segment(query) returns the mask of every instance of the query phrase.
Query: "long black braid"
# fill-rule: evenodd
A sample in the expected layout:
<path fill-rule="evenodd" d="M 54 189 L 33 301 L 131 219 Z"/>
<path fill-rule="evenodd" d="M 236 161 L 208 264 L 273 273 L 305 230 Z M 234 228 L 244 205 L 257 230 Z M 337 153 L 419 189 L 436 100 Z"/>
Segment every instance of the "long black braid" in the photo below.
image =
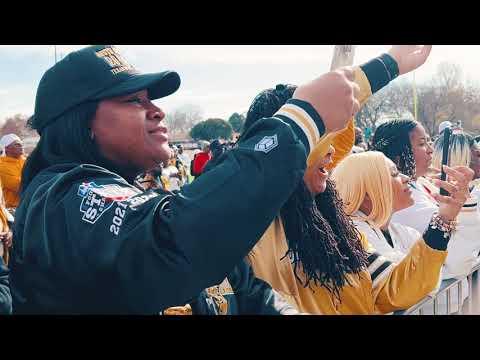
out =
<path fill-rule="evenodd" d="M 377 128 L 372 139 L 372 146 L 371 150 L 380 151 L 395 163 L 400 172 L 408 176 L 412 179 L 416 179 L 416 165 L 412 148 L 409 136 L 411 132 L 418 124 L 416 121 L 407 119 L 397 119 L 383 123 Z"/>
<path fill-rule="evenodd" d="M 314 197 L 302 180 L 293 193 L 281 209 L 280 214 L 282 219 L 289 248 L 285 256 L 289 256 L 292 261 L 296 278 L 306 287 L 311 287 L 311 281 L 324 287 L 340 300 L 340 290 L 348 282 L 347 273 L 358 273 L 367 267 L 367 255 L 360 241 L 360 236 L 353 223 L 343 210 L 343 204 L 336 191 L 334 182 L 328 179 L 325 192 Z M 244 128 L 244 132 L 255 122 L 263 118 L 273 116 L 292 95 L 296 87 L 291 85 L 277 85 L 276 89 L 268 89 L 257 95 L 248 111 Z M 300 269 L 304 272 L 304 280 L 299 274 Z"/>
<path fill-rule="evenodd" d="M 281 213 L 289 248 L 287 254 L 292 261 L 296 278 L 306 287 L 310 286 L 311 281 L 326 288 L 340 300 L 340 290 L 346 283 L 350 284 L 346 275 L 350 273 L 358 273 L 367 266 L 366 254 L 360 241 L 360 236 L 351 219 L 344 213 L 342 201 L 339 197 L 333 181 L 329 179 L 325 191 L 314 198 L 302 181 L 295 191 L 282 208 Z M 297 271 L 300 266 L 306 278 L 304 282 L 300 277 Z"/>
<path fill-rule="evenodd" d="M 293 95 L 297 87 L 294 85 L 288 85 L 278 84 L 275 89 L 266 89 L 257 95 L 252 102 L 247 113 L 242 134 L 245 134 L 247 129 L 249 129 L 254 123 L 263 118 L 267 118 L 273 116 Z"/>

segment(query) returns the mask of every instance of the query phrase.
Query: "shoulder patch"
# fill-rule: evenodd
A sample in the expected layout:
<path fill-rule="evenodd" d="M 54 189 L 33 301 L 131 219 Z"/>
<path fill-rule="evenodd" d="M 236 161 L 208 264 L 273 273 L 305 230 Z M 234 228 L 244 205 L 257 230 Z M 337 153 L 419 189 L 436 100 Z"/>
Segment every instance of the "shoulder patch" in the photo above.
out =
<path fill-rule="evenodd" d="M 114 202 L 126 200 L 133 196 L 140 194 L 141 192 L 132 188 L 126 187 L 122 187 L 116 184 L 97 185 L 95 182 L 88 182 L 86 183 L 82 183 L 79 187 L 77 193 L 82 199 L 80 206 L 80 211 L 83 215 L 82 219 L 88 223 L 93 224 L 112 206 Z"/>
<path fill-rule="evenodd" d="M 276 134 L 272 136 L 266 136 L 259 141 L 255 146 L 254 150 L 256 151 L 260 151 L 266 153 L 270 152 L 273 149 L 278 146 L 278 139 Z"/>
<path fill-rule="evenodd" d="M 219 285 L 214 286 L 206 289 L 207 297 L 205 300 L 210 308 L 213 309 L 214 313 L 218 315 L 227 315 L 229 306 L 228 297 L 234 295 L 233 290 L 227 278 L 225 278 L 223 282 Z"/>

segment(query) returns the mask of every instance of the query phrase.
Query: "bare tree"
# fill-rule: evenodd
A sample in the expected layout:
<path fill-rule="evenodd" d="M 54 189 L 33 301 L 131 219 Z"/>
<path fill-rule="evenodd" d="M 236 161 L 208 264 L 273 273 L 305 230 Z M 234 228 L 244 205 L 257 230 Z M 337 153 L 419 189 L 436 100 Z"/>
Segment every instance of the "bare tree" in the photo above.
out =
<path fill-rule="evenodd" d="M 438 65 L 436 74 L 433 80 L 433 85 L 446 90 L 453 90 L 463 86 L 462 80 L 463 78 L 463 73 L 459 65 L 452 63 L 447 62 L 443 62 Z"/>
<path fill-rule="evenodd" d="M 447 63 L 441 63 L 431 80 L 417 86 L 417 120 L 424 125 L 427 132 L 431 135 L 436 134 L 440 122 L 446 120 L 453 121 L 462 120 L 466 130 L 470 130 L 480 126 L 480 122 L 474 122 L 475 117 L 480 120 L 480 89 L 474 84 L 465 85 L 461 68 L 457 64 Z M 377 94 L 366 104 L 365 109 L 359 120 L 369 124 L 374 124 L 378 119 L 378 112 L 380 116 L 388 114 L 395 117 L 400 117 L 407 112 L 414 115 L 413 88 L 410 82 L 404 81 L 391 84 Z M 366 116 L 370 121 L 362 120 L 362 115 Z M 382 101 L 385 96 L 387 101 Z"/>
<path fill-rule="evenodd" d="M 27 121 L 29 117 L 23 114 L 16 114 L 6 118 L 4 124 L 0 129 L 0 133 L 2 136 L 9 133 L 13 133 L 17 135 L 21 138 L 32 137 L 38 136 L 36 131 L 27 126 Z"/>
<path fill-rule="evenodd" d="M 203 110 L 197 105 L 190 104 L 186 104 L 174 110 L 171 114 L 167 115 L 166 120 L 167 125 L 170 133 L 172 137 L 187 137 L 190 130 L 194 125 L 202 120 L 203 114 Z"/>
<path fill-rule="evenodd" d="M 376 123 L 380 118 L 386 111 L 387 101 L 386 97 L 379 94 L 379 96 L 375 96 L 369 99 L 369 100 L 361 109 L 355 116 L 356 125 L 362 128 L 370 127 L 373 132 L 376 128 Z"/>
<path fill-rule="evenodd" d="M 465 86 L 464 100 L 464 104 L 467 109 L 465 116 L 463 117 L 464 123 L 464 127 L 472 131 L 476 132 L 480 132 L 480 87 L 476 84 L 471 82 L 467 82 Z"/>
<path fill-rule="evenodd" d="M 369 127 L 374 132 L 380 120 L 385 117 L 393 117 L 400 118 L 407 112 L 409 112 L 409 101 L 411 98 L 411 86 L 406 82 L 401 82 L 397 83 L 392 83 L 369 98 L 360 111 L 356 116 L 356 122 L 359 127 Z"/>

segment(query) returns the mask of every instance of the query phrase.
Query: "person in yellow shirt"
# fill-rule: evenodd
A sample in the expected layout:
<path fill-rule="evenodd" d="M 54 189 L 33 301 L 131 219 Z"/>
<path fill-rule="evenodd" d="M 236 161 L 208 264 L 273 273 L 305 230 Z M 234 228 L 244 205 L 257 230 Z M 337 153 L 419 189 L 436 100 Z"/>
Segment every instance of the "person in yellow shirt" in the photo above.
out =
<path fill-rule="evenodd" d="M 10 209 L 15 209 L 19 203 L 19 197 L 22 172 L 25 160 L 23 145 L 22 141 L 16 134 L 6 134 L 0 140 L 0 145 L 4 150 L 4 156 L 0 157 L 0 176 L 1 184 L 5 200 L 5 206 Z"/>

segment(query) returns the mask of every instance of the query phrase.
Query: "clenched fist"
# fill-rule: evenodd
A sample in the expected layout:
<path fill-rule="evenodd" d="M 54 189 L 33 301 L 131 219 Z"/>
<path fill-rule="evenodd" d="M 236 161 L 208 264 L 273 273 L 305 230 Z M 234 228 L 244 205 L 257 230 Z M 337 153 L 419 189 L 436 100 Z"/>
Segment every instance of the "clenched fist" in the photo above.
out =
<path fill-rule="evenodd" d="M 349 120 L 354 115 L 359 111 L 360 105 L 357 98 L 360 91 L 359 87 L 354 81 L 354 71 L 349 67 L 344 67 L 335 71 L 329 72 L 319 77 L 308 83 L 298 87 L 292 98 L 305 101 L 311 104 L 318 113 L 324 122 L 326 133 L 334 132 L 345 128 Z"/>

